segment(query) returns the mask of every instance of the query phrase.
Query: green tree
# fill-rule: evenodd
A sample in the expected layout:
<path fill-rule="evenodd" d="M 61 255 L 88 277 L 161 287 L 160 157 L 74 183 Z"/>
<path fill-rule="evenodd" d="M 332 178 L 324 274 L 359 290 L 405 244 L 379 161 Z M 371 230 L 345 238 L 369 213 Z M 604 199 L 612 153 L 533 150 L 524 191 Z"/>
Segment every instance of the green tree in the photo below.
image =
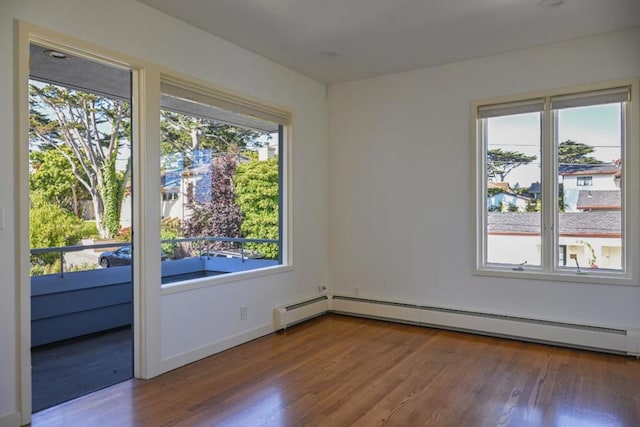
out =
<path fill-rule="evenodd" d="M 30 178 L 30 191 L 37 192 L 43 196 L 47 202 L 60 206 L 72 212 L 79 217 L 81 216 L 79 201 L 90 200 L 90 196 L 84 187 L 80 186 L 71 169 L 68 158 L 73 156 L 68 146 L 61 149 L 67 151 L 68 156 L 63 156 L 58 150 L 52 149 L 47 149 L 40 151 L 32 151 L 29 156 L 31 169 Z"/>
<path fill-rule="evenodd" d="M 257 131 L 197 117 L 162 109 L 161 114 L 161 151 L 164 156 L 170 156 L 176 153 L 180 153 L 183 163 L 183 167 L 188 168 L 193 165 L 195 153 L 199 150 L 210 150 L 216 153 L 238 152 L 250 145 L 255 146 L 260 145 L 255 141 L 263 134 Z"/>
<path fill-rule="evenodd" d="M 499 177 L 499 182 L 504 182 L 509 173 L 516 168 L 530 163 L 538 157 L 534 155 L 530 156 L 514 151 L 504 151 L 501 149 L 490 149 L 487 154 L 487 172 L 488 176 L 492 181 Z"/>
<path fill-rule="evenodd" d="M 592 164 L 599 164 L 603 162 L 589 155 L 595 151 L 594 148 L 586 144 L 577 142 L 572 140 L 565 140 L 567 141 L 560 142 L 558 146 L 558 161 L 560 165 Z"/>
<path fill-rule="evenodd" d="M 29 211 L 30 227 L 30 244 L 31 248 L 41 248 L 71 246 L 79 243 L 82 237 L 82 233 L 84 222 L 66 210 L 45 200 L 44 196 L 36 193 L 31 195 L 31 207 Z M 39 266 L 49 266 L 56 263 L 59 258 L 59 253 L 52 253 L 33 255 L 31 258 L 32 264 Z"/>
<path fill-rule="evenodd" d="M 128 144 L 130 125 L 130 106 L 128 102 L 108 98 L 49 84 L 30 84 L 30 142 L 40 150 L 54 149 L 68 161 L 71 172 L 77 181 L 89 194 L 93 204 L 97 228 L 101 237 L 113 237 L 119 229 L 120 210 L 125 187 L 128 181 L 130 172 L 130 161 L 125 165 L 123 171 L 116 171 L 116 159 L 119 154 Z"/>
<path fill-rule="evenodd" d="M 242 234 L 245 238 L 278 239 L 279 235 L 279 176 L 278 157 L 264 161 L 254 160 L 238 166 L 235 179 L 236 187 L 236 201 L 243 213 L 244 218 L 241 227 Z M 264 254 L 266 258 L 278 259 L 278 247 L 274 244 L 255 244 L 248 244 L 247 248 L 256 250 Z"/>

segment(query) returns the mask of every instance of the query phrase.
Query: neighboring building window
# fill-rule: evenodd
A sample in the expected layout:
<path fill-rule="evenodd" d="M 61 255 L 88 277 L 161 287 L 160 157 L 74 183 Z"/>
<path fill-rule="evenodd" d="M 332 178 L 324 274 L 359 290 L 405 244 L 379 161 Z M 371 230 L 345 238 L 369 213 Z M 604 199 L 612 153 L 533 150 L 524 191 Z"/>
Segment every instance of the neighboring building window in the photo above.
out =
<path fill-rule="evenodd" d="M 579 176 L 581 177 L 577 177 L 577 186 L 592 186 L 593 177 L 591 176 Z"/>
<path fill-rule="evenodd" d="M 284 133 L 286 118 L 252 109 L 250 103 L 239 105 L 214 93 L 204 93 L 163 82 L 161 101 L 161 177 L 162 255 L 168 261 L 163 263 L 163 284 L 195 278 L 258 269 L 283 264 L 283 181 Z"/>
<path fill-rule="evenodd" d="M 477 136 L 476 158 L 478 170 L 476 180 L 478 187 L 478 243 L 476 271 L 508 271 L 569 274 L 575 272 L 600 276 L 622 277 L 629 272 L 625 260 L 630 259 L 627 236 L 631 228 L 622 226 L 631 208 L 625 203 L 624 182 L 628 179 L 624 161 L 629 149 L 627 145 L 631 90 L 630 85 L 603 90 L 548 96 L 506 103 L 478 105 L 476 110 Z M 522 204 L 517 208 L 505 205 L 506 193 Z"/>

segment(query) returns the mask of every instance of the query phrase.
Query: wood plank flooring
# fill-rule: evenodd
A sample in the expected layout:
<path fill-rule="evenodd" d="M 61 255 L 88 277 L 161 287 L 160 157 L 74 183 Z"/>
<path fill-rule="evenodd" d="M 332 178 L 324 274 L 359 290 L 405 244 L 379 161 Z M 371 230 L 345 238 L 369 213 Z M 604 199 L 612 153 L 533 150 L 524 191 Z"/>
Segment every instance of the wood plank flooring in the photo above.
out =
<path fill-rule="evenodd" d="M 431 426 L 533 426 L 640 427 L 640 361 L 634 358 L 610 355 L 335 315 L 327 315 L 226 351 L 148 381 L 131 380 L 34 415 L 33 426 Z"/>

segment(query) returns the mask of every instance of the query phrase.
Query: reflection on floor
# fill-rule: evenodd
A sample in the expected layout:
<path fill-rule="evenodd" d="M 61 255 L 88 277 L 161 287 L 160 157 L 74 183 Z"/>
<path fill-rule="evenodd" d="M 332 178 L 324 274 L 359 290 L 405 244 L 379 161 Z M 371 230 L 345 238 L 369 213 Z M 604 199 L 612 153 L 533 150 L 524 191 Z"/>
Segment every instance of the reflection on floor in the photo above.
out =
<path fill-rule="evenodd" d="M 57 343 L 32 348 L 32 409 L 34 413 L 44 409 L 128 379 L 133 376 L 132 331 L 130 327 L 125 327 L 101 333 Z"/>

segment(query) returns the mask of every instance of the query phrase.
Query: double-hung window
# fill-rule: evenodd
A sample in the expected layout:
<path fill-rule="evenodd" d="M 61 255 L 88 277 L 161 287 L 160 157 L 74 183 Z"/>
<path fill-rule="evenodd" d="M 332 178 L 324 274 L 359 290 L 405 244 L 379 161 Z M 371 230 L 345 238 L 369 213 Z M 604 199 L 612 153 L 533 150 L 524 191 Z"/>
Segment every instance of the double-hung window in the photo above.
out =
<path fill-rule="evenodd" d="M 476 214 L 476 273 L 480 274 L 609 283 L 630 282 L 632 277 L 632 247 L 637 243 L 636 228 L 632 221 L 637 209 L 637 132 L 633 127 L 632 96 L 637 97 L 635 82 L 628 81 L 584 90 L 551 92 L 524 98 L 474 103 Z"/>

